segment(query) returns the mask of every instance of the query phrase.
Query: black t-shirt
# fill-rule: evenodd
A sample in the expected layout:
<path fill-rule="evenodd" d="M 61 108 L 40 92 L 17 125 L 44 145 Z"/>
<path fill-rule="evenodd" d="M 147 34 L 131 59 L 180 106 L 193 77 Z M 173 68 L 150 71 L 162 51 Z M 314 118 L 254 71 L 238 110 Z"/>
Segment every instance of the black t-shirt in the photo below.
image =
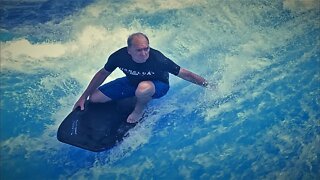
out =
<path fill-rule="evenodd" d="M 141 81 L 152 80 L 158 80 L 168 84 L 169 82 L 169 73 L 176 75 L 180 72 L 180 66 L 179 66 L 171 60 L 163 55 L 162 53 L 154 49 L 150 48 L 149 57 L 146 62 L 142 63 L 137 63 L 133 61 L 131 55 L 127 51 L 127 47 L 124 47 L 110 55 L 107 62 L 104 67 L 107 72 L 113 72 L 117 67 L 124 72 L 132 85 L 138 85 Z"/>

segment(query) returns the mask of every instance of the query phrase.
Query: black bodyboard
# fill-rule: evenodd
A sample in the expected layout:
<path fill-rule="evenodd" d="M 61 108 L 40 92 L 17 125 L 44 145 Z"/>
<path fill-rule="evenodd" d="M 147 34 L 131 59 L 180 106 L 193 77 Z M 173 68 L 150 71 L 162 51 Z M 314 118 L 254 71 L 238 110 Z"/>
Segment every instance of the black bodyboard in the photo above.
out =
<path fill-rule="evenodd" d="M 63 121 L 60 125 L 58 129 L 57 135 L 57 139 L 62 142 L 68 144 L 82 148 L 88 150 L 95 152 L 99 152 L 104 151 L 113 147 L 119 142 L 121 142 L 128 131 L 137 124 L 127 123 L 126 120 L 128 116 L 133 110 L 136 102 L 136 98 L 128 98 L 122 100 L 116 101 L 112 101 L 104 103 L 92 103 L 88 101 L 85 104 L 85 109 L 82 111 L 78 108 L 71 112 Z"/>

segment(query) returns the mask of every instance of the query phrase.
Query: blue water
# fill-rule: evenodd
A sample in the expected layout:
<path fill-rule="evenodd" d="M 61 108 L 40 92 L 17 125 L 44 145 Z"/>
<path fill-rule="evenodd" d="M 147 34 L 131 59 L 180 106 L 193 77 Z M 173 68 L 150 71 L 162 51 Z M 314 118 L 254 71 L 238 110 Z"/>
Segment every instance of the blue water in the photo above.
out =
<path fill-rule="evenodd" d="M 184 1 L 172 0 L 91 1 L 75 0 L 63 2 L 56 0 L 19 0 L 15 1 L 1 1 L 0 20 L 1 62 L 0 91 L 1 95 L 0 132 L 0 179 L 320 179 L 320 2 L 316 0 L 236 1 L 188 0 Z M 216 88 L 205 89 L 171 76 L 171 89 L 166 96 L 150 103 L 147 110 L 148 118 L 131 131 L 129 137 L 116 147 L 106 152 L 94 153 L 61 143 L 56 140 L 56 132 L 59 125 L 72 108 L 74 103 L 83 91 L 96 71 L 103 66 L 109 54 L 126 45 L 126 37 L 137 30 L 146 33 L 149 37 L 151 46 L 161 51 L 180 65 L 201 75 L 216 84 Z M 119 71 L 115 71 L 107 81 L 124 75 Z"/>

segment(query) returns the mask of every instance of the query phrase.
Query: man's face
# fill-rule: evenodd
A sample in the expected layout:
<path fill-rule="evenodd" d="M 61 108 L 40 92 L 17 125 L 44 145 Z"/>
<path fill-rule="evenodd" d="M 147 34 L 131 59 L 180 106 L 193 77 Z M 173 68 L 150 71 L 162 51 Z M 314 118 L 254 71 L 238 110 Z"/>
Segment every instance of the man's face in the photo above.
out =
<path fill-rule="evenodd" d="M 146 61 L 149 57 L 149 53 L 150 49 L 149 44 L 146 38 L 142 36 L 137 36 L 132 39 L 132 44 L 129 48 L 128 46 L 128 52 L 132 57 L 133 60 L 137 63 L 142 63 L 146 62 Z"/>

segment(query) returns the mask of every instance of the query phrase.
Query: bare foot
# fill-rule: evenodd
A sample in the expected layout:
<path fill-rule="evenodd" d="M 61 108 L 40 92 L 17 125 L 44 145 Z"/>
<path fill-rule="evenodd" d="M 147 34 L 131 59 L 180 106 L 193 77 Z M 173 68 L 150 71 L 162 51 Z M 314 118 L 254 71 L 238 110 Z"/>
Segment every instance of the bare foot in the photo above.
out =
<path fill-rule="evenodd" d="M 134 111 L 128 116 L 127 121 L 129 123 L 135 123 L 139 121 L 142 117 L 143 115 L 143 110 L 142 112 L 138 112 Z"/>

